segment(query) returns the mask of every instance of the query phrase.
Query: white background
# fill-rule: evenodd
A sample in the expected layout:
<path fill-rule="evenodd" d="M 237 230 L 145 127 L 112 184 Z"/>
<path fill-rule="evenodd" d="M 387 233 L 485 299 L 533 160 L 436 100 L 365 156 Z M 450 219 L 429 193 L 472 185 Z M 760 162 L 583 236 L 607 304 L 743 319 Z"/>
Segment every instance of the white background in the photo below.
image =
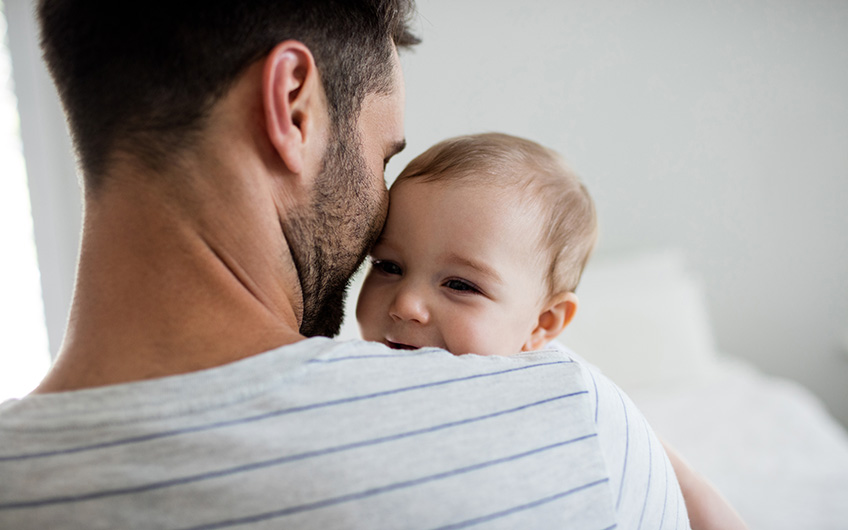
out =
<path fill-rule="evenodd" d="M 50 360 L 41 291 L 40 278 L 34 241 L 28 189 L 20 136 L 16 102 L 11 75 L 11 63 L 6 46 L 6 20 L 0 16 L 0 106 L 0 245 L 5 259 L 0 260 L 0 334 L 3 344 L 0 354 L 0 402 L 7 398 L 23 396 L 32 390 L 47 370 Z"/>

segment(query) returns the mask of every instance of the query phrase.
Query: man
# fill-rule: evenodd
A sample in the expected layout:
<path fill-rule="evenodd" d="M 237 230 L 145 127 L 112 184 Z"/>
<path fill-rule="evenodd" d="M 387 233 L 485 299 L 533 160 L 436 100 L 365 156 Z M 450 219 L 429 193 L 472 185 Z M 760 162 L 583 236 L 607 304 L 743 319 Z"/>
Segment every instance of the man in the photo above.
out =
<path fill-rule="evenodd" d="M 43 0 L 39 6 L 45 57 L 62 96 L 85 178 L 85 219 L 77 283 L 67 334 L 56 364 L 33 395 L 0 408 L 0 528 L 224 528 L 233 526 L 315 528 L 456 528 L 481 524 L 512 528 L 688 527 L 686 511 L 666 457 L 640 413 L 606 379 L 551 351 L 514 358 L 454 357 L 442 351 L 397 352 L 369 342 L 337 343 L 327 338 L 339 329 L 345 285 L 379 232 L 386 213 L 385 162 L 403 147 L 404 88 L 396 50 L 416 43 L 405 25 L 412 8 L 405 0 L 103 3 Z"/>

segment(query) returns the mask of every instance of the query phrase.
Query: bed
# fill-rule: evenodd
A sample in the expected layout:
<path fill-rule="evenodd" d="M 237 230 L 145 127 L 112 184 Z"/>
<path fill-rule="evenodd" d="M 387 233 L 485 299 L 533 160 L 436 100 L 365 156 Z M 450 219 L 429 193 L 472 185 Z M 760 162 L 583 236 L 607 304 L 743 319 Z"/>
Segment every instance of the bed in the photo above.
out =
<path fill-rule="evenodd" d="M 575 321 L 559 339 L 602 370 L 630 394 L 659 435 L 674 446 L 731 501 L 752 529 L 848 529 L 848 435 L 812 393 L 793 381 L 764 375 L 749 363 L 720 354 L 714 346 L 702 290 L 696 278 L 686 270 L 684 258 L 680 252 L 666 251 L 595 260 L 586 271 L 578 293 L 582 302 Z"/>

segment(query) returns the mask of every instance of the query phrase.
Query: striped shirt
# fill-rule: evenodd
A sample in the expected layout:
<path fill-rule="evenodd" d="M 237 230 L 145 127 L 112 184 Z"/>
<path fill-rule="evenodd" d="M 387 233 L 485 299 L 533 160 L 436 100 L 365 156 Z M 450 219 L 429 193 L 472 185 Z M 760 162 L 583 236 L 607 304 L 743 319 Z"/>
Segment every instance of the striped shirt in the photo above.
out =
<path fill-rule="evenodd" d="M 442 350 L 395 351 L 373 343 L 313 338 L 213 369 L 166 378 L 63 393 L 31 396 L 0 405 L 0 528 L 317 528 L 498 528 L 667 529 L 688 528 L 688 519 L 675 476 L 662 448 L 639 411 L 608 379 L 568 352 L 554 349 L 509 357 L 453 356 Z"/>

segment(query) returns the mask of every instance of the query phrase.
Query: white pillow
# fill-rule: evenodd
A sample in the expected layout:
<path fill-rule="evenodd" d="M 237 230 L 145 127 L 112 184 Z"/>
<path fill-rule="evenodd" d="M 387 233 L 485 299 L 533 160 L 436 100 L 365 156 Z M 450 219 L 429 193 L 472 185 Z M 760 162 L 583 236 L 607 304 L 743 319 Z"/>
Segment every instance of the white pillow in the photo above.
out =
<path fill-rule="evenodd" d="M 714 348 L 702 286 L 686 271 L 684 255 L 680 251 L 665 250 L 618 257 L 598 257 L 589 263 L 577 291 L 580 302 L 575 319 L 559 338 L 561 342 L 598 367 L 625 390 L 660 384 L 685 384 L 709 375 L 714 367 Z"/>

